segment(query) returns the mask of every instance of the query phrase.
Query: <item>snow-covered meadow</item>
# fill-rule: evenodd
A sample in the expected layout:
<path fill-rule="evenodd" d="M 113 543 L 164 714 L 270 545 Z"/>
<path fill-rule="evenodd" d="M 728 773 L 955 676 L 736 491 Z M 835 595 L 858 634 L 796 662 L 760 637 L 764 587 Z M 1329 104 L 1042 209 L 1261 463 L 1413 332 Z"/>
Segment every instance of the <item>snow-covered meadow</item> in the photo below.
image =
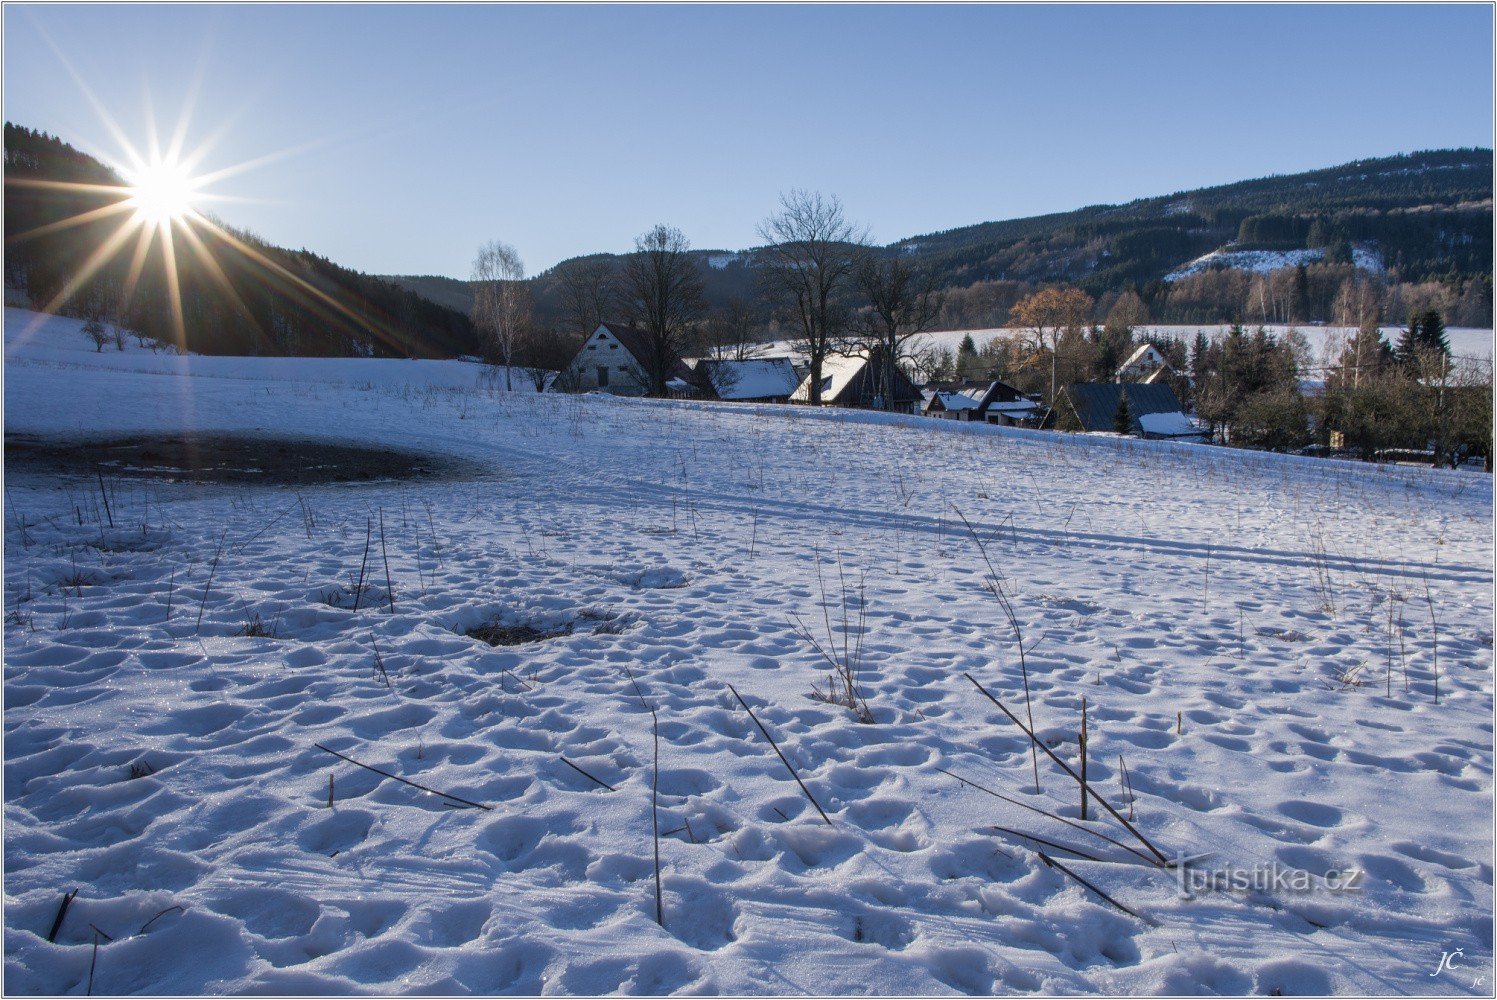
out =
<path fill-rule="evenodd" d="M 171 358 L 138 349 L 94 353 L 73 322 L 6 310 L 6 434 L 76 438 L 195 431 L 357 442 L 481 462 L 488 471 L 457 480 L 298 486 L 212 485 L 8 474 L 5 519 L 5 950 L 8 993 L 99 993 L 1133 993 L 1490 995 L 1492 978 L 1492 479 L 1476 473 L 1372 466 L 849 412 L 502 392 L 462 362 Z M 1092 787 L 1164 853 L 1204 873 L 1274 871 L 1278 884 L 1181 895 L 1178 876 L 1111 817 L 1079 822 L 1078 785 L 1042 753 L 1033 762 L 1028 739 L 966 677 L 1027 719 L 1016 635 L 990 587 L 989 561 L 1024 640 L 1033 723 L 1042 742 L 1073 768 L 1085 699 Z M 872 723 L 809 696 L 829 670 L 810 633 L 834 659 L 855 658 Z M 494 648 L 464 633 L 491 622 L 562 635 Z M 446 795 L 425 792 L 336 758 L 314 743 Z M 738 690 L 804 784 L 805 792 L 728 686 Z M 64 893 L 77 889 L 53 943 L 47 940 Z M 664 925 L 656 923 L 655 829 Z"/>

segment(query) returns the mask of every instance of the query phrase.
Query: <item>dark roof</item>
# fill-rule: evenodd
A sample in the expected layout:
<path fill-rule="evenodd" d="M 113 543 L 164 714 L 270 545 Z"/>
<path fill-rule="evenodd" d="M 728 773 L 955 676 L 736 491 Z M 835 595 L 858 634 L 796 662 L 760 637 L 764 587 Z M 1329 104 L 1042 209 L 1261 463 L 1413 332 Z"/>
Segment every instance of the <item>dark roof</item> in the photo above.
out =
<path fill-rule="evenodd" d="M 1013 386 L 1000 380 L 994 380 L 988 387 L 987 391 L 980 401 L 980 409 L 985 412 L 994 403 L 1025 401 L 1031 400 L 1032 398 Z"/>
<path fill-rule="evenodd" d="M 599 324 L 624 347 L 638 361 L 642 363 L 649 356 L 649 341 L 646 333 L 636 328 L 612 323 Z"/>
<path fill-rule="evenodd" d="M 634 358 L 641 365 L 647 365 L 651 354 L 650 338 L 646 332 L 633 327 L 612 323 L 601 323 L 600 326 L 616 339 Z M 696 385 L 696 376 L 683 360 L 676 356 L 671 363 L 669 378 L 677 378 Z"/>
<path fill-rule="evenodd" d="M 1126 391 L 1135 434 L 1143 432 L 1138 418 L 1147 414 L 1181 412 L 1181 405 L 1172 388 L 1166 384 L 1130 383 L 1080 383 L 1066 386 L 1062 389 L 1063 399 L 1056 408 L 1072 412 L 1087 432 L 1112 431 L 1122 392 Z"/>

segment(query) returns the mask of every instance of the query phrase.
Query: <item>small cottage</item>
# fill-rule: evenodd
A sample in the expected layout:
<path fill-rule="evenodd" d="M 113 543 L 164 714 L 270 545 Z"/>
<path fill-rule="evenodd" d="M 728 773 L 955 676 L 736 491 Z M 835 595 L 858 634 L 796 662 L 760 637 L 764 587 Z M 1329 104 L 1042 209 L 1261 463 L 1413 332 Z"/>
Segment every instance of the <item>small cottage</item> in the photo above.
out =
<path fill-rule="evenodd" d="M 603 323 L 589 336 L 557 381 L 555 388 L 570 391 L 603 391 L 617 395 L 642 396 L 649 392 L 648 362 L 652 355 L 651 340 L 645 332 L 621 324 Z M 674 395 L 694 395 L 698 391 L 694 375 L 678 357 L 667 358 L 667 389 Z"/>
<path fill-rule="evenodd" d="M 948 419 L 975 420 L 1004 425 L 1030 424 L 1039 414 L 1041 407 L 1039 403 L 1013 386 L 999 380 L 986 383 L 928 383 L 922 391 L 925 401 L 922 411 L 924 415 Z"/>
<path fill-rule="evenodd" d="M 1056 428 L 1063 430 L 1094 432 L 1115 432 L 1122 400 L 1126 395 L 1128 416 L 1133 434 L 1147 438 L 1203 438 L 1205 433 L 1185 415 L 1174 392 L 1168 385 L 1135 383 L 1081 383 L 1066 386 L 1060 391 L 1056 406 Z"/>
<path fill-rule="evenodd" d="M 1173 376 L 1174 371 L 1160 351 L 1152 344 L 1146 342 L 1138 347 L 1116 370 L 1115 377 L 1117 381 L 1155 382 L 1160 371 Z"/>
<path fill-rule="evenodd" d="M 694 369 L 697 384 L 704 392 L 726 401 L 751 402 L 786 402 L 795 391 L 801 380 L 791 359 L 786 357 L 733 360 L 702 359 L 696 362 Z"/>
<path fill-rule="evenodd" d="M 882 363 L 880 353 L 875 350 L 868 356 L 829 356 L 822 362 L 821 405 L 884 409 L 885 392 L 882 384 Z M 887 408 L 895 412 L 914 413 L 922 403 L 922 394 L 906 374 L 896 366 L 893 385 L 889 391 L 892 405 Z M 808 374 L 790 397 L 791 402 L 811 402 L 811 379 Z"/>

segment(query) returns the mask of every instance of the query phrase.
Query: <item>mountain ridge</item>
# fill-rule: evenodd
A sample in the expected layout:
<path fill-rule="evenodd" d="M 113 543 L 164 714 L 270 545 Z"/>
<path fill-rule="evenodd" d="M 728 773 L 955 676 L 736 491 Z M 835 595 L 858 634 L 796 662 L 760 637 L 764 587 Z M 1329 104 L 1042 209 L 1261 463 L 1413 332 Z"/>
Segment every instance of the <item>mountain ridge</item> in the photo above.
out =
<path fill-rule="evenodd" d="M 1032 287 L 1053 283 L 1075 283 L 1101 301 L 1133 289 L 1160 312 L 1186 322 L 1237 319 L 1228 303 L 1170 310 L 1166 277 L 1201 257 L 1225 250 L 1318 250 L 1329 265 L 1377 258 L 1388 270 L 1388 280 L 1411 284 L 1435 281 L 1451 283 L 1476 303 L 1464 308 L 1484 314 L 1459 318 L 1490 322 L 1493 150 L 1470 147 L 1419 151 L 1357 160 L 1314 170 L 1271 175 L 1034 216 L 989 221 L 904 237 L 875 250 L 905 254 L 934 270 L 947 288 L 959 293 L 993 283 Z M 754 302 L 753 260 L 762 247 L 735 250 L 716 248 L 691 251 L 703 271 L 709 305 L 721 306 L 733 298 Z M 459 309 L 470 299 L 464 280 L 439 276 L 386 275 L 388 279 Z M 591 253 L 562 261 L 532 278 L 541 314 L 555 313 L 554 275 L 582 260 L 623 261 L 624 254 Z M 768 322 L 768 310 L 758 305 L 758 320 Z M 1015 298 L 1009 288 L 998 297 Z"/>

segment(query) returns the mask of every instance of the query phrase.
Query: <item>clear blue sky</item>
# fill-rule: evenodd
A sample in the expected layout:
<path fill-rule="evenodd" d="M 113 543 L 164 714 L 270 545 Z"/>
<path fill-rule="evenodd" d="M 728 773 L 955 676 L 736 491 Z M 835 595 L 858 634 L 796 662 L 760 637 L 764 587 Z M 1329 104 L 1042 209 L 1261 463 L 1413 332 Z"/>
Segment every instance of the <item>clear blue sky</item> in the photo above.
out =
<path fill-rule="evenodd" d="M 516 244 L 532 273 L 581 252 L 629 250 L 633 236 L 662 221 L 679 226 L 698 248 L 745 248 L 781 191 L 800 186 L 836 194 L 879 242 L 977 222 L 1030 215 L 1418 149 L 1493 144 L 1492 8 L 1485 6 L 878 6 L 523 6 L 9 6 L 5 8 L 4 112 L 8 120 L 49 131 L 94 154 L 116 159 L 120 152 L 73 72 L 137 144 L 145 144 L 150 114 L 169 133 L 195 88 L 188 147 L 219 133 L 205 170 L 279 155 L 214 187 L 243 200 L 212 206 L 223 218 L 279 244 L 309 248 L 362 271 L 466 276 L 476 246 L 494 237 Z"/>

